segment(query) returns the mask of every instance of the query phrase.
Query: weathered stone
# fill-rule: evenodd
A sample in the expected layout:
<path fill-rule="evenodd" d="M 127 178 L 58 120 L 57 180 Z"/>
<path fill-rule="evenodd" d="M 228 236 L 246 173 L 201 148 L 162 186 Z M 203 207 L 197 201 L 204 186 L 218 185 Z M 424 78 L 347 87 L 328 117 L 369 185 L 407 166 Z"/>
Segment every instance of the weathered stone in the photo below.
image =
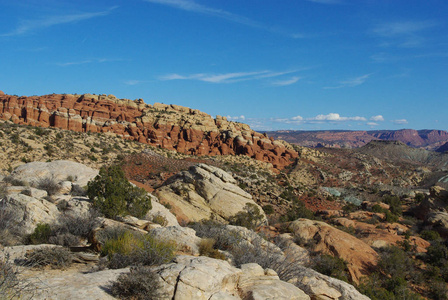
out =
<path fill-rule="evenodd" d="M 160 200 L 171 205 L 178 218 L 188 221 L 199 221 L 203 219 L 209 219 L 213 216 L 226 220 L 244 210 L 245 204 L 252 204 L 259 208 L 261 213 L 264 214 L 262 209 L 253 201 L 251 195 L 246 192 L 237 186 L 234 178 L 221 169 L 203 164 L 199 164 L 170 178 L 161 188 L 157 189 L 156 194 Z"/>

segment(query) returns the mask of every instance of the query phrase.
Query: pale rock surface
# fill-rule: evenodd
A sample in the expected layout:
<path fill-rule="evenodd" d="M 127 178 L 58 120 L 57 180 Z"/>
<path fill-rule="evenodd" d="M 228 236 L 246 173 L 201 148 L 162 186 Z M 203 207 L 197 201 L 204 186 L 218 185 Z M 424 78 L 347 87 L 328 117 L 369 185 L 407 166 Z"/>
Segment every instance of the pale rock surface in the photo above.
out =
<path fill-rule="evenodd" d="M 166 227 L 167 226 L 179 226 L 177 219 L 166 207 L 159 203 L 158 199 L 154 196 L 150 194 L 151 198 L 152 209 L 148 211 L 148 212 L 145 217 L 147 219 L 151 220 L 155 217 L 160 216 L 164 217 L 167 221 Z"/>
<path fill-rule="evenodd" d="M 201 240 L 202 239 L 196 236 L 196 232 L 192 229 L 187 227 L 175 226 L 171 226 L 167 227 L 161 227 L 152 229 L 150 232 L 152 234 L 157 238 L 175 242 L 178 248 L 178 250 L 186 254 L 199 255 L 199 248 L 198 246 Z"/>
<path fill-rule="evenodd" d="M 256 264 L 243 265 L 241 269 L 235 268 L 225 261 L 204 257 L 178 256 L 174 263 L 160 266 L 156 268 L 157 272 L 163 281 L 163 288 L 167 293 L 164 299 L 213 299 L 217 300 L 222 299 L 251 299 L 255 300 L 264 299 L 310 299 L 305 293 L 293 285 L 279 280 L 275 273 L 271 270 L 266 271 Z"/>
<path fill-rule="evenodd" d="M 43 198 L 47 196 L 48 194 L 46 191 L 31 187 L 23 186 L 9 186 L 5 189 L 7 190 L 7 194 L 27 194 L 32 197 L 37 198 Z"/>
<path fill-rule="evenodd" d="M 188 171 L 181 172 L 167 180 L 165 184 L 156 191 L 156 194 L 160 200 L 173 206 L 173 210 L 177 217 L 186 221 L 199 221 L 205 219 L 209 219 L 214 216 L 222 220 L 227 220 L 239 212 L 244 211 L 244 207 L 249 203 L 257 206 L 262 214 L 264 214 L 262 209 L 255 203 L 250 195 L 236 185 L 236 180 L 230 175 L 219 168 L 202 164 L 190 167 Z"/>
<path fill-rule="evenodd" d="M 378 254 L 368 245 L 364 242 L 351 235 L 323 222 L 304 219 L 299 219 L 290 223 L 289 227 L 295 235 L 307 241 L 314 241 L 315 245 L 313 251 L 329 254 L 343 259 L 347 262 L 347 266 L 352 280 L 358 284 L 360 276 L 369 275 L 369 268 L 377 264 Z"/>
<path fill-rule="evenodd" d="M 52 223 L 56 222 L 60 214 L 56 205 L 44 199 L 38 199 L 22 194 L 11 194 L 6 197 L 5 201 L 7 205 L 12 207 L 16 211 L 19 216 L 20 221 L 18 226 L 22 229 L 24 233 L 29 234 L 33 232 L 37 224 L 42 223 Z"/>
<path fill-rule="evenodd" d="M 16 168 L 11 174 L 13 179 L 20 180 L 33 184 L 44 178 L 52 178 L 59 182 L 68 180 L 66 179 L 72 176 L 73 182 L 71 183 L 84 186 L 99 173 L 98 171 L 79 163 L 63 160 L 57 160 L 50 162 L 33 162 L 22 165 Z"/>
<path fill-rule="evenodd" d="M 311 299 L 322 300 L 369 300 L 370 298 L 358 292 L 354 286 L 340 280 L 324 275 L 313 270 L 302 266 L 297 266 L 300 270 L 298 277 L 291 281 L 293 283 L 301 289 L 307 294 L 311 296 Z"/>

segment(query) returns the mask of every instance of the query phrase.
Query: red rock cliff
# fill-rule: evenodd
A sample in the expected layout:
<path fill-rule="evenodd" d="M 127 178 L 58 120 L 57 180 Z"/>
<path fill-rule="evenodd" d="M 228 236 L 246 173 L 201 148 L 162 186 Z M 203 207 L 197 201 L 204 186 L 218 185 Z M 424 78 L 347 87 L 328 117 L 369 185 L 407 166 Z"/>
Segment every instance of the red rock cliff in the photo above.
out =
<path fill-rule="evenodd" d="M 217 116 L 215 120 L 209 115 L 194 109 L 173 105 L 168 105 L 157 103 L 153 105 L 145 104 L 142 99 L 136 100 L 118 99 L 112 95 L 86 95 L 55 94 L 42 96 L 22 97 L 7 95 L 0 91 L 0 118 L 4 120 L 10 120 L 17 124 L 24 124 L 43 127 L 55 127 L 80 132 L 111 132 L 126 138 L 180 152 L 185 154 L 202 155 L 246 155 L 261 161 L 270 162 L 276 168 L 282 168 L 291 163 L 291 159 L 295 158 L 299 155 L 287 145 L 254 131 L 246 124 L 230 122 L 224 117 Z"/>

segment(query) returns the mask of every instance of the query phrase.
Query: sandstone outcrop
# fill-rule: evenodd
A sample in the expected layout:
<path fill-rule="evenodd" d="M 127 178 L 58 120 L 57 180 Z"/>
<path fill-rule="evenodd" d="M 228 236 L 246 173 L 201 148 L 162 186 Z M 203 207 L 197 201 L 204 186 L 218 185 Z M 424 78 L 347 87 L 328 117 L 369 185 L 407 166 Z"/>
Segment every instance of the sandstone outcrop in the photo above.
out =
<path fill-rule="evenodd" d="M 0 119 L 12 121 L 17 124 L 25 124 L 44 127 L 55 127 L 80 132 L 108 132 L 116 134 L 125 138 L 180 152 L 185 154 L 204 155 L 246 155 L 259 160 L 271 163 L 276 168 L 282 168 L 291 163 L 291 159 L 297 157 L 297 153 L 289 146 L 280 142 L 276 142 L 264 135 L 253 131 L 248 125 L 229 121 L 224 117 L 218 116 L 214 119 L 209 115 L 194 109 L 179 106 L 156 103 L 152 105 L 146 104 L 141 100 L 118 99 L 114 96 L 83 94 L 85 95 L 55 94 L 42 96 L 22 97 L 0 94 Z"/>
<path fill-rule="evenodd" d="M 306 241 L 315 243 L 313 251 L 329 254 L 344 259 L 347 263 L 347 267 L 353 282 L 358 283 L 361 276 L 369 275 L 369 269 L 377 263 L 378 254 L 368 245 L 362 241 L 351 235 L 335 228 L 323 222 L 304 219 L 298 219 L 290 224 L 289 227 L 295 235 Z"/>
<path fill-rule="evenodd" d="M 40 179 L 51 178 L 58 182 L 65 181 L 69 178 L 72 183 L 82 187 L 87 185 L 88 181 L 92 180 L 98 173 L 98 171 L 79 163 L 65 160 L 56 160 L 58 161 L 44 162 L 33 162 L 22 165 L 18 167 L 11 173 L 11 177 L 16 180 L 24 181 L 30 184 L 36 184 Z"/>
<path fill-rule="evenodd" d="M 172 206 L 172 210 L 176 215 L 179 220 L 190 221 L 198 221 L 215 217 L 221 220 L 227 220 L 231 217 L 244 210 L 245 204 L 252 204 L 257 206 L 262 214 L 264 214 L 262 209 L 252 200 L 252 196 L 236 185 L 236 180 L 229 174 L 219 168 L 203 164 L 190 167 L 187 171 L 183 171 L 168 179 L 163 186 L 156 190 L 156 194 L 162 203 L 167 203 Z"/>
<path fill-rule="evenodd" d="M 231 266 L 228 262 L 205 257 L 177 256 L 175 263 L 159 266 L 156 270 L 162 280 L 162 285 L 163 289 L 166 293 L 165 299 L 250 299 L 254 300 L 269 299 L 283 299 L 300 300 L 311 299 L 304 292 L 292 284 L 281 281 L 273 270 L 267 269 L 263 270 L 258 264 L 250 264 L 242 265 L 241 269 L 236 268 Z"/>

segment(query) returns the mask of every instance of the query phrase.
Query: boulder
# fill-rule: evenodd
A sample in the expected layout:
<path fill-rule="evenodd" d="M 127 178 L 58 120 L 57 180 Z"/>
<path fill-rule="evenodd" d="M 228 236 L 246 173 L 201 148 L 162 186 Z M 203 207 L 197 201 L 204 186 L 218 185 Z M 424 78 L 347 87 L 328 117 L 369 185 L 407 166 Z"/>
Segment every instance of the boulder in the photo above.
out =
<path fill-rule="evenodd" d="M 58 182 L 65 181 L 69 178 L 72 182 L 74 184 L 81 186 L 86 186 L 88 182 L 98 175 L 98 171 L 79 163 L 63 160 L 56 160 L 58 161 L 46 162 L 33 162 L 22 165 L 16 168 L 11 174 L 12 178 L 16 180 L 20 180 L 32 184 L 36 184 L 40 179 L 47 178 L 52 178 Z"/>
<path fill-rule="evenodd" d="M 281 281 L 273 271 L 268 269 L 264 270 L 257 264 L 252 264 L 244 265 L 239 269 L 232 266 L 226 261 L 214 259 L 207 257 L 178 256 L 174 263 L 160 266 L 156 268 L 156 272 L 162 279 L 163 290 L 167 292 L 165 299 L 251 299 L 311 299 L 303 291 L 291 284 Z"/>
<path fill-rule="evenodd" d="M 296 266 L 301 271 L 296 273 L 299 275 L 294 279 L 291 282 L 304 291 L 307 295 L 311 296 L 311 299 L 322 300 L 369 300 L 370 298 L 362 294 L 352 285 L 340 280 L 324 275 L 313 270 L 302 266 Z"/>
<path fill-rule="evenodd" d="M 155 228 L 150 231 L 155 237 L 169 241 L 175 242 L 179 251 L 186 254 L 199 255 L 199 244 L 202 239 L 196 236 L 196 232 L 192 229 L 187 227 L 175 226 L 170 226 L 168 227 L 163 227 Z"/>
<path fill-rule="evenodd" d="M 44 199 L 39 199 L 29 196 L 22 194 L 11 194 L 6 197 L 5 201 L 6 205 L 10 206 L 17 212 L 19 220 L 20 220 L 18 225 L 25 234 L 29 234 L 33 232 L 38 223 L 55 223 L 59 217 L 60 213 L 56 205 Z"/>
<path fill-rule="evenodd" d="M 179 219 L 186 221 L 198 221 L 215 217 L 221 220 L 227 220 L 238 213 L 244 210 L 245 204 L 253 204 L 259 208 L 265 219 L 267 219 L 262 209 L 252 200 L 252 196 L 237 186 L 236 181 L 231 175 L 219 168 L 203 164 L 190 167 L 187 171 L 183 171 L 168 179 L 163 186 L 156 190 L 156 195 L 163 203 L 168 203 L 173 207 L 173 211 Z"/>
<path fill-rule="evenodd" d="M 358 284 L 360 277 L 368 275 L 371 268 L 377 264 L 378 254 L 366 243 L 351 235 L 323 222 L 304 219 L 299 219 L 289 224 L 289 228 L 295 235 L 305 241 L 314 243 L 313 251 L 327 254 L 344 259 L 347 263 L 347 265 L 352 281 Z"/>

